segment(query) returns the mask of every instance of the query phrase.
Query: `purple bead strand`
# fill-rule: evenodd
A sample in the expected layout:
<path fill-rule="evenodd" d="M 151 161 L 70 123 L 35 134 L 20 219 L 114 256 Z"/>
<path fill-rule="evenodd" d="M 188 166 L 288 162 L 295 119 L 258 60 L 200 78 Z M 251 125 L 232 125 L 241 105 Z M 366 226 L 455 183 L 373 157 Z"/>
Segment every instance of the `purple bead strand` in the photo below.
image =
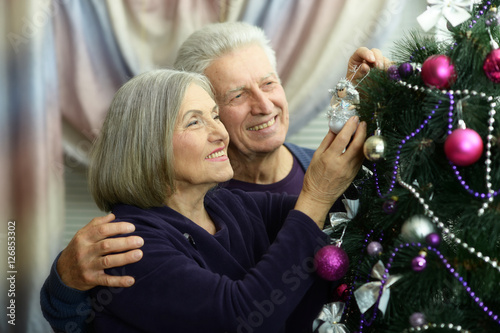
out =
<path fill-rule="evenodd" d="M 484 303 L 475 293 L 464 279 L 448 261 L 441 252 L 437 249 L 431 246 L 426 246 L 427 250 L 435 252 L 436 254 L 448 271 L 451 274 L 458 280 L 469 295 L 480 308 L 490 317 L 498 324 L 500 325 L 500 316 L 494 313 Z M 413 243 L 409 243 L 401 244 L 392 251 L 390 257 L 386 266 L 385 273 L 381 282 L 381 285 L 376 305 L 378 308 L 378 303 L 383 292 L 383 288 L 386 282 L 389 275 L 389 269 L 391 268 L 394 258 L 400 249 L 407 247 L 422 247 L 421 243 Z"/>
<path fill-rule="evenodd" d="M 441 253 L 438 249 L 428 246 L 427 249 L 436 253 L 436 254 L 445 266 L 448 271 L 461 283 L 463 287 L 469 295 L 480 308 L 490 317 L 498 324 L 500 325 L 500 317 L 488 308 L 484 303 L 475 293 L 468 285 L 467 281 L 464 280 L 455 269 L 452 265 L 448 263 L 447 259 Z"/>
<path fill-rule="evenodd" d="M 378 311 L 374 310 L 374 313 L 371 320 L 368 323 L 365 319 L 364 313 L 360 315 L 361 321 L 360 319 L 359 333 L 362 333 L 364 326 L 370 326 L 373 322 L 376 317 Z M 348 306 L 353 294 L 355 283 L 357 281 L 358 275 L 356 275 L 354 279 L 352 287 L 351 287 L 348 300 L 346 302 L 346 308 L 347 310 Z M 369 241 L 374 231 L 373 228 L 366 236 L 364 240 L 364 245 L 362 251 L 363 253 L 367 247 Z M 383 239 L 383 233 L 381 233 L 381 235 L 378 241 L 381 243 Z M 358 266 L 356 267 L 360 267 L 362 262 L 362 258 L 358 261 Z M 367 284 L 370 280 L 370 274 L 368 274 L 366 281 Z M 378 307 L 378 300 L 376 306 L 374 307 Z"/>
<path fill-rule="evenodd" d="M 488 11 L 491 5 L 491 1 L 487 1 L 486 3 L 487 4 L 483 6 L 483 10 L 480 10 L 479 13 L 481 15 L 476 15 L 476 19 L 479 19 L 484 13 Z M 469 28 L 473 28 L 473 27 L 477 22 L 476 20 L 472 20 L 471 24 L 469 24 Z"/>
<path fill-rule="evenodd" d="M 442 101 L 441 100 L 434 106 L 434 110 L 432 110 L 430 115 L 428 115 L 426 119 L 422 122 L 416 130 L 402 140 L 397 150 L 393 168 L 390 182 L 389 189 L 385 195 L 382 194 L 376 166 L 375 162 L 373 165 L 373 170 L 375 179 L 375 183 L 378 195 L 382 198 L 384 197 L 388 197 L 393 190 L 394 189 L 399 166 L 401 151 L 404 145 L 422 131 L 429 122 L 433 117 L 435 113 Z"/>

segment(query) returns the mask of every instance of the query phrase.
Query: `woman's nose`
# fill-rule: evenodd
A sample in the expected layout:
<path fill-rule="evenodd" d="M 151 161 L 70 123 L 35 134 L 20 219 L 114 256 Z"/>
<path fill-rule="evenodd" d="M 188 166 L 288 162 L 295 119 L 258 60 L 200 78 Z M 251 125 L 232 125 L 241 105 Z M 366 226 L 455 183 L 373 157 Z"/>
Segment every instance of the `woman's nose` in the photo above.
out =
<path fill-rule="evenodd" d="M 221 140 L 223 141 L 228 139 L 229 135 L 223 123 L 217 120 L 213 120 L 210 127 L 210 136 L 211 140 Z"/>

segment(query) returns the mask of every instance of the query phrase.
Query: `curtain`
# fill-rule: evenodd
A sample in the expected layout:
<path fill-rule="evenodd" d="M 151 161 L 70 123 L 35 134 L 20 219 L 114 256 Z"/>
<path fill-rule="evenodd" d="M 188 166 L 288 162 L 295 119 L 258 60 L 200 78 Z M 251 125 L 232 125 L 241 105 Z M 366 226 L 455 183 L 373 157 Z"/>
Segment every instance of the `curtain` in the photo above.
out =
<path fill-rule="evenodd" d="M 183 1 L 133 0 L 119 1 L 107 0 L 111 20 L 120 49 L 135 74 L 157 67 L 171 67 L 180 44 L 194 31 L 209 23 L 220 21 L 243 21 L 262 27 L 270 39 L 277 56 L 278 71 L 288 98 L 290 113 L 290 125 L 289 134 L 292 135 L 324 109 L 331 97 L 328 92 L 346 72 L 346 64 L 352 53 L 360 46 L 377 47 L 392 30 L 398 25 L 406 0 L 255 0 L 193 0 Z"/>
<path fill-rule="evenodd" d="M 8 157 L 2 161 L 2 202 L 8 205 L 2 212 L 2 235 L 7 237 L 2 238 L 2 279 L 0 292 L 2 299 L 3 318 L 0 322 L 1 332 L 47 332 L 48 328 L 41 315 L 38 297 L 42 279 L 47 275 L 62 231 L 63 202 L 61 117 L 58 100 L 58 83 L 52 17 L 57 14 L 57 9 L 50 1 L 8 1 L 3 3 L 2 22 L 5 26 L 6 44 L 1 45 L 7 60 L 6 75 L 2 76 L 2 86 L 7 92 L 6 106 L 2 113 L 2 118 L 6 119 L 5 128 Z M 5 240 L 9 240 L 9 252 Z"/>
<path fill-rule="evenodd" d="M 398 22 L 399 13 L 405 1 L 387 0 L 109 0 L 3 0 L 0 15 L 0 30 L 5 38 L 0 50 L 0 80 L 0 142 L 1 164 L 0 168 L 1 256 L 0 306 L 5 310 L 13 298 L 15 302 L 15 326 L 9 324 L 4 313 L 0 325 L 0 332 L 49 332 L 50 328 L 42 317 L 39 304 L 39 291 L 55 257 L 62 247 L 61 237 L 64 226 L 64 194 L 63 173 L 73 166 L 85 164 L 89 147 L 100 127 L 114 92 L 132 76 L 152 68 L 171 67 L 179 46 L 190 33 L 212 22 L 241 20 L 260 26 L 267 32 L 277 53 L 278 68 L 290 105 L 290 135 L 297 131 L 326 107 L 330 98 L 328 92 L 346 72 L 347 59 L 358 46 L 375 47 L 383 42 L 385 36 Z M 15 265 L 8 269 L 9 258 L 6 254 L 9 227 L 15 220 Z M 15 277 L 15 297 L 8 296 L 12 285 L 7 277 Z"/>

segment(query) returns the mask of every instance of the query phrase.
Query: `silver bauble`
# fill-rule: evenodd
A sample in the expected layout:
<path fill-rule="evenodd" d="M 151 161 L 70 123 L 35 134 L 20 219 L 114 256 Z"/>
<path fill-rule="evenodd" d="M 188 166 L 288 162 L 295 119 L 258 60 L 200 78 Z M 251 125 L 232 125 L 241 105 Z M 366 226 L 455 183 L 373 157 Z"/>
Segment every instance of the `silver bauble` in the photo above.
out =
<path fill-rule="evenodd" d="M 333 133 L 338 134 L 342 129 L 346 123 L 351 117 L 355 116 L 359 116 L 355 108 L 349 109 L 348 108 L 344 109 L 341 108 L 342 104 L 334 109 L 332 109 L 328 115 L 330 119 L 329 122 L 329 128 Z"/>
<path fill-rule="evenodd" d="M 402 226 L 401 230 L 401 234 L 406 241 L 419 241 L 423 240 L 430 234 L 436 232 L 436 230 L 432 222 L 424 215 L 414 215 L 405 221 Z"/>
<path fill-rule="evenodd" d="M 385 158 L 386 148 L 386 141 L 384 137 L 377 135 L 373 135 L 366 140 L 364 144 L 363 151 L 366 158 L 371 161 L 374 162 Z"/>
<path fill-rule="evenodd" d="M 336 134 L 338 134 L 342 129 L 345 124 L 349 118 L 346 116 L 338 116 L 334 117 L 332 116 L 329 121 L 329 127 L 332 132 Z"/>

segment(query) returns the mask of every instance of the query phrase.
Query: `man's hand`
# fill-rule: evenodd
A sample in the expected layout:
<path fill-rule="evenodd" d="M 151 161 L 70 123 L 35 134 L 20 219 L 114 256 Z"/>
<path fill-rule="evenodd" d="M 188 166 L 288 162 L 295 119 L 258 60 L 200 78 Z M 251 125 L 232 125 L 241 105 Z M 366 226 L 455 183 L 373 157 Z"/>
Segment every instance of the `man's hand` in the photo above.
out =
<path fill-rule="evenodd" d="M 363 78 L 369 72 L 370 68 L 375 68 L 387 70 L 391 64 L 391 61 L 382 55 L 382 52 L 378 49 L 373 48 L 371 50 L 365 47 L 359 47 L 350 58 L 348 64 L 346 78 L 350 80 L 355 84 L 355 83 Z"/>
<path fill-rule="evenodd" d="M 136 283 L 132 276 L 113 276 L 105 273 L 104 269 L 121 266 L 139 261 L 143 254 L 139 248 L 145 243 L 140 236 L 132 236 L 117 238 L 107 238 L 115 235 L 131 233 L 135 230 L 135 226 L 127 222 L 108 223 L 115 219 L 113 213 L 103 217 L 97 217 L 77 232 L 66 248 L 62 252 L 56 264 L 57 271 L 64 284 L 72 288 L 84 291 L 100 285 L 112 287 L 128 287 Z"/>

